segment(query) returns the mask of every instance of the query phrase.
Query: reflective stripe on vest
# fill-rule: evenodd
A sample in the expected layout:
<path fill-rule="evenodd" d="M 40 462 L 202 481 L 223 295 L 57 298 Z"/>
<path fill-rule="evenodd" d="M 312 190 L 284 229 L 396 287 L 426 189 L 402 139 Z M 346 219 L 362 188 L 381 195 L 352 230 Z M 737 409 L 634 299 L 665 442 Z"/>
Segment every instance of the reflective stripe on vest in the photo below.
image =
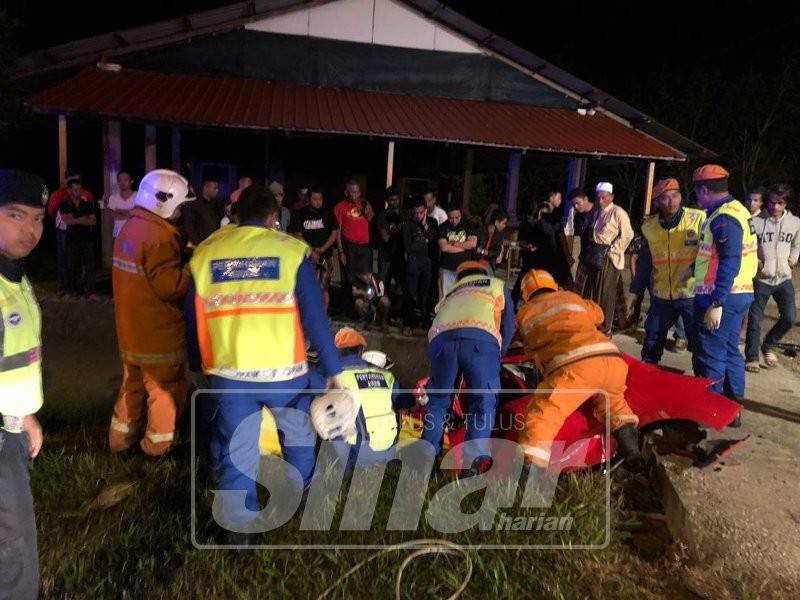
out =
<path fill-rule="evenodd" d="M 206 373 L 241 381 L 264 382 L 288 381 L 307 373 L 305 342 L 294 292 L 298 268 L 308 252 L 308 245 L 286 234 L 262 227 L 244 226 L 222 229 L 196 248 L 190 265 L 196 288 L 195 305 L 199 343 L 203 368 Z"/>
<path fill-rule="evenodd" d="M 11 282 L 0 275 L 0 414 L 12 416 L 23 416 L 34 414 L 42 405 L 41 338 L 41 317 L 40 310 L 31 285 L 25 276 L 20 283 Z"/>
<path fill-rule="evenodd" d="M 602 354 L 621 354 L 618 348 L 613 342 L 599 342 L 601 343 L 592 344 L 576 348 L 570 351 L 553 357 L 544 368 L 545 373 L 547 374 L 556 369 L 569 363 L 574 362 L 579 359 L 586 358 Z"/>
<path fill-rule="evenodd" d="M 381 451 L 389 449 L 395 442 L 398 430 L 397 418 L 392 405 L 392 391 L 395 381 L 394 376 L 388 371 L 374 367 L 357 367 L 355 368 L 345 368 L 342 373 L 342 379 L 346 388 L 357 392 L 361 407 L 359 417 L 366 432 L 366 437 L 371 449 L 375 451 Z M 357 434 L 346 440 L 351 444 L 355 444 L 357 440 Z"/>
<path fill-rule="evenodd" d="M 697 257 L 701 228 L 705 218 L 705 213 L 699 209 L 684 208 L 679 224 L 670 229 L 666 229 L 660 224 L 658 216 L 653 216 L 644 223 L 642 232 L 647 241 L 652 259 L 651 291 L 654 296 L 667 300 L 690 298 L 694 296 L 695 281 L 693 276 L 686 278 L 683 274 L 691 269 Z M 682 274 L 685 282 L 680 283 Z"/>
<path fill-rule="evenodd" d="M 757 238 L 751 223 L 751 216 L 748 210 L 738 201 L 734 199 L 721 205 L 704 223 L 701 230 L 701 239 L 698 249 L 698 253 L 695 265 L 695 294 L 711 294 L 714 290 L 719 260 L 714 243 L 711 225 L 716 217 L 723 215 L 729 215 L 737 221 L 743 230 L 742 255 L 740 268 L 733 282 L 731 293 L 753 293 L 753 280 L 758 270 L 757 247 Z"/>
<path fill-rule="evenodd" d="M 529 319 L 523 323 L 522 328 L 524 334 L 529 333 L 532 328 L 542 321 L 555 315 L 560 312 L 586 312 L 585 307 L 577 304 L 571 304 L 559 304 L 548 309 L 542 313 L 534 317 Z"/>
<path fill-rule="evenodd" d="M 501 316 L 505 305 L 504 284 L 502 280 L 486 275 L 471 275 L 459 280 L 437 307 L 437 313 L 428 335 L 429 341 L 445 331 L 463 328 L 475 328 L 482 329 L 494 336 L 498 344 L 502 343 L 500 330 Z"/>

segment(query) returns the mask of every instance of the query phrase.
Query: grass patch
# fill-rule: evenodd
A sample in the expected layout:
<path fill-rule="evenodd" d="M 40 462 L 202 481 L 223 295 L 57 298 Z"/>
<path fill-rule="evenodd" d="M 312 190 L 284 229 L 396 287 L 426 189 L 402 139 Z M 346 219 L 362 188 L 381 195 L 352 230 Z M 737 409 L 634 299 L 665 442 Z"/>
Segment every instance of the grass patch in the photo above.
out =
<path fill-rule="evenodd" d="M 32 471 L 32 481 L 38 522 L 43 598 L 149 598 L 204 597 L 235 598 L 316 598 L 353 566 L 373 555 L 375 551 L 197 550 L 190 541 L 190 462 L 186 450 L 153 462 L 140 454 L 126 459 L 110 454 L 105 448 L 107 410 L 99 408 L 79 424 L 51 403 L 45 416 L 46 444 Z M 615 485 L 612 497 L 612 541 L 604 550 L 469 550 L 474 569 L 463 597 L 572 599 L 585 598 L 698 598 L 687 584 L 692 576 L 685 562 L 668 546 L 639 555 L 632 537 L 649 526 L 624 508 L 622 495 Z M 565 539 L 562 532 L 539 533 L 534 544 L 578 540 L 582 543 L 603 543 L 605 479 L 597 472 L 562 475 L 550 514 L 576 516 L 575 527 Z M 403 598 L 446 598 L 461 585 L 465 572 L 464 557 L 438 554 L 419 557 L 405 571 L 401 587 Z M 393 597 L 397 570 L 411 551 L 383 553 L 326 597 L 330 598 Z M 327 532 L 322 543 L 393 544 L 416 539 L 444 537 L 427 524 L 424 510 L 418 532 L 374 531 Z M 530 532 L 471 530 L 446 537 L 457 544 L 531 544 Z M 298 517 L 281 530 L 264 536 L 265 543 L 320 543 L 320 535 L 297 531 Z M 373 523 L 386 523 L 398 472 L 390 465 L 382 484 Z M 133 483 L 129 496 L 106 510 L 97 505 L 97 496 L 107 485 Z M 703 585 L 719 592 L 716 597 L 764 597 L 762 587 L 752 596 L 746 586 L 735 586 L 730 596 L 725 583 L 702 572 Z M 209 492 L 199 494 L 200 540 L 211 537 Z M 483 496 L 478 492 L 467 497 L 462 505 L 464 513 L 479 507 Z M 454 481 L 449 474 L 438 475 L 439 487 Z M 336 525 L 344 507 L 341 501 L 336 508 Z M 97 405 L 108 406 L 108 397 Z"/>

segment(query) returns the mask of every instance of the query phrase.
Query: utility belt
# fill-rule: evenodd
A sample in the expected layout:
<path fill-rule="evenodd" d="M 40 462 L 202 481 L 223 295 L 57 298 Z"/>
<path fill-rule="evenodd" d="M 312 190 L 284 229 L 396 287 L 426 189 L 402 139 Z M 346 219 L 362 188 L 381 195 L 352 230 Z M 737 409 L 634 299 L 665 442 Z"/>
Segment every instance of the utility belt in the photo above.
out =
<path fill-rule="evenodd" d="M 24 421 L 24 417 L 13 416 L 9 415 L 2 415 L 2 425 L 1 429 L 6 431 L 10 433 L 20 433 L 24 431 L 23 423 Z"/>

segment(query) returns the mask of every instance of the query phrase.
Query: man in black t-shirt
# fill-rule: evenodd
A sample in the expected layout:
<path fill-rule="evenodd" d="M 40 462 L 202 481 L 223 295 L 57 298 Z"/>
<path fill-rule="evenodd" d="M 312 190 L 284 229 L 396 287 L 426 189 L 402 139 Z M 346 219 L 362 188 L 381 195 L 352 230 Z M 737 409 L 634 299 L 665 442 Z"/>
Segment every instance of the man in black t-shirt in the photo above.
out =
<path fill-rule="evenodd" d="M 326 310 L 329 303 L 329 289 L 333 265 L 331 260 L 332 250 L 337 241 L 339 233 L 339 225 L 332 211 L 323 209 L 324 199 L 321 189 L 312 186 L 309 190 L 309 204 L 293 214 L 289 225 L 288 232 L 303 239 L 312 248 L 310 259 L 315 268 L 322 289 Z"/>
<path fill-rule="evenodd" d="M 457 205 L 449 209 L 447 213 L 449 219 L 440 226 L 438 236 L 438 246 L 441 253 L 439 264 L 439 283 L 440 299 L 444 297 L 456 283 L 456 270 L 461 263 L 467 260 L 471 260 L 477 244 L 477 236 L 463 219 L 461 211 Z"/>
<path fill-rule="evenodd" d="M 67 264 L 67 295 L 86 294 L 90 300 L 100 299 L 95 294 L 95 263 L 94 242 L 95 228 L 97 221 L 95 204 L 81 197 L 80 181 L 71 182 L 68 188 L 69 198 L 59 206 L 59 215 L 66 226 L 65 245 Z M 83 290 L 81 283 L 82 275 L 84 280 Z"/>

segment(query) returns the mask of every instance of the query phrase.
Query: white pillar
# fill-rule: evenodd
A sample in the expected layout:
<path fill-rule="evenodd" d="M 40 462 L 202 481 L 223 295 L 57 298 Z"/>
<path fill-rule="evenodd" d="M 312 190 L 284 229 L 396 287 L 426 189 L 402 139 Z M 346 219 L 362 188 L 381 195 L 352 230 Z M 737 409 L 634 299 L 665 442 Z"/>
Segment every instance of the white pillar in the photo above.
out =
<path fill-rule="evenodd" d="M 145 173 L 155 169 L 157 164 L 156 147 L 156 127 L 152 125 L 145 125 Z"/>
<path fill-rule="evenodd" d="M 395 146 L 395 141 L 389 141 L 388 146 L 387 162 L 386 173 L 386 188 L 389 188 L 393 183 L 394 160 Z"/>
<path fill-rule="evenodd" d="M 66 185 L 65 176 L 68 164 L 67 143 L 67 128 L 66 115 L 58 115 L 58 141 L 59 163 L 59 180 L 61 185 Z"/>
<path fill-rule="evenodd" d="M 648 216 L 651 210 L 652 196 L 652 191 L 654 183 L 655 171 L 655 162 L 652 161 L 646 164 L 645 191 L 644 215 Z"/>
<path fill-rule="evenodd" d="M 566 191 L 567 195 L 572 189 L 583 187 L 585 182 L 587 159 L 585 158 L 574 158 L 570 160 L 567 181 L 567 187 Z"/>
<path fill-rule="evenodd" d="M 121 168 L 121 129 L 119 120 L 103 121 L 102 130 L 103 158 L 103 172 L 104 201 L 105 203 L 115 188 L 118 174 Z M 102 235 L 102 252 L 104 265 L 110 265 L 113 252 L 113 232 L 114 218 L 107 210 L 103 210 L 101 231 Z"/>

